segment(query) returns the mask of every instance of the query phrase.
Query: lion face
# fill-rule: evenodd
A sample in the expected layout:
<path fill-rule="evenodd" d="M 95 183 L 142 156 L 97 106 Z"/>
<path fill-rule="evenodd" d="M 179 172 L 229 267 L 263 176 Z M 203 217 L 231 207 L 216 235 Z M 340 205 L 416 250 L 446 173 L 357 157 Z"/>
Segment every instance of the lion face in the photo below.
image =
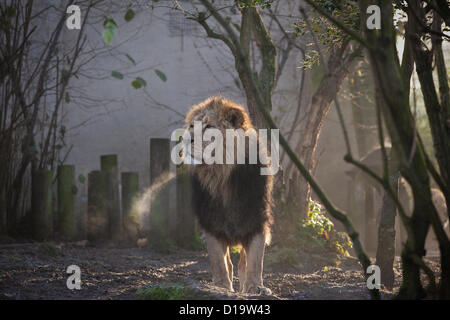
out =
<path fill-rule="evenodd" d="M 212 141 L 208 139 L 204 139 L 206 131 L 209 130 L 208 134 L 213 134 L 219 130 L 223 138 L 222 142 L 224 151 L 223 156 L 223 163 L 225 163 L 226 151 L 226 129 L 241 129 L 245 132 L 252 127 L 249 117 L 243 108 L 224 98 L 220 97 L 212 97 L 192 108 L 187 115 L 185 121 L 186 125 L 185 129 L 190 132 L 191 140 L 191 148 L 190 153 L 195 160 L 201 161 L 205 150 Z M 202 143 L 195 143 L 195 140 L 201 137 Z M 215 155 L 213 150 L 212 155 Z"/>

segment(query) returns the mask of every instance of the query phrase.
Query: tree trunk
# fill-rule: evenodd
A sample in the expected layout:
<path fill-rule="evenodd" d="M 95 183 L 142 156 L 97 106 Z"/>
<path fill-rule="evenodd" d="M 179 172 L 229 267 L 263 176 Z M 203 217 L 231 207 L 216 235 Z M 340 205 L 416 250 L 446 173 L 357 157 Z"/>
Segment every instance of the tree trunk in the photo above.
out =
<path fill-rule="evenodd" d="M 392 290 L 394 283 L 394 277 L 393 266 L 395 255 L 395 227 L 396 207 L 395 203 L 388 193 L 385 191 L 383 195 L 383 199 L 380 219 L 378 231 L 378 243 L 376 257 L 376 264 L 380 267 L 381 275 L 381 281 L 388 289 Z M 390 180 L 391 187 L 396 191 L 398 190 L 398 181 L 399 177 L 398 173 L 391 175 Z"/>
<path fill-rule="evenodd" d="M 295 149 L 300 159 L 309 172 L 313 174 L 316 167 L 316 151 L 324 121 L 331 107 L 334 98 L 339 91 L 343 81 L 348 73 L 348 67 L 352 60 L 348 60 L 346 65 L 342 65 L 345 51 L 347 47 L 348 43 L 333 48 L 327 62 L 330 73 L 322 78 L 312 98 L 311 107 L 305 111 L 306 115 L 303 121 L 304 125 L 302 130 L 299 134 L 300 138 Z M 302 176 L 299 176 L 298 199 L 298 205 L 295 210 L 297 214 L 293 215 L 291 223 L 296 223 L 301 219 L 305 217 L 308 211 L 308 205 L 311 194 L 311 190 L 310 186 Z M 285 170 L 287 176 L 289 178 L 294 164 L 290 161 Z"/>
<path fill-rule="evenodd" d="M 250 6 L 241 9 L 242 18 L 241 22 L 240 39 L 241 46 L 246 56 L 247 61 L 249 61 L 250 47 L 252 39 L 256 42 L 261 59 L 261 68 L 259 72 L 254 71 L 254 74 L 248 74 L 245 70 L 243 63 L 234 52 L 235 62 L 239 77 L 243 85 L 247 100 L 247 105 L 250 117 L 253 123 L 256 128 L 267 128 L 266 122 L 257 105 L 255 97 L 257 93 L 252 90 L 249 82 L 255 80 L 257 87 L 264 101 L 264 108 L 271 112 L 272 108 L 272 93 L 275 83 L 275 73 L 276 49 L 257 9 Z"/>

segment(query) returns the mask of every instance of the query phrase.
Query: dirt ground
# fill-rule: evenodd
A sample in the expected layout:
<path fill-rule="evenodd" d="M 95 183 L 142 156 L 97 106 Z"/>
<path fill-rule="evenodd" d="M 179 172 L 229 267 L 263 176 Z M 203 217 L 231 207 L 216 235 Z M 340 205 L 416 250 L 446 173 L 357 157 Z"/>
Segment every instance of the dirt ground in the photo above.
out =
<path fill-rule="evenodd" d="M 0 244 L 0 299 L 136 299 L 136 290 L 150 284 L 177 283 L 189 288 L 197 293 L 191 298 L 223 299 L 370 299 L 356 258 L 345 258 L 338 266 L 332 265 L 323 266 L 308 262 L 309 257 L 304 257 L 303 262 L 295 267 L 285 267 L 276 262 L 275 253 L 268 249 L 265 260 L 264 283 L 274 294 L 270 296 L 252 296 L 228 292 L 212 286 L 207 255 L 205 251 L 189 251 L 180 249 L 172 253 L 165 254 L 146 248 L 129 247 L 117 248 L 105 246 L 99 247 L 88 246 L 84 247 L 67 244 L 46 245 L 38 243 Z M 68 275 L 65 271 L 69 265 L 78 265 L 81 270 L 81 290 L 69 290 L 66 285 Z M 382 289 L 382 299 L 391 299 L 400 285 L 400 271 L 396 262 L 396 289 L 392 292 Z M 430 266 L 437 272 L 439 266 L 436 259 L 430 259 Z M 234 289 L 239 287 L 238 280 L 234 279 Z"/>

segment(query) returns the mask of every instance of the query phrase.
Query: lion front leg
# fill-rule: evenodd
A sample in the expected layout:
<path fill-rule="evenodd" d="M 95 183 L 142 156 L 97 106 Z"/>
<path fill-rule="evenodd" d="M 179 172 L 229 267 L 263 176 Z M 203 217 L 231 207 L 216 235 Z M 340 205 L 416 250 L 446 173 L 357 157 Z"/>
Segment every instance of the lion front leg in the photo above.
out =
<path fill-rule="evenodd" d="M 254 293 L 258 294 L 271 295 L 271 290 L 265 287 L 264 288 L 262 276 L 263 268 L 263 262 L 265 246 L 265 237 L 263 233 L 262 233 L 255 236 L 251 241 L 249 245 L 245 248 L 247 259 L 247 265 L 243 289 L 243 293 Z"/>
<path fill-rule="evenodd" d="M 230 276 L 228 264 L 227 245 L 221 242 L 216 238 L 206 232 L 205 237 L 207 248 L 211 269 L 213 280 L 214 285 L 225 288 L 234 292 Z"/>
<path fill-rule="evenodd" d="M 238 273 L 240 288 L 239 287 L 240 292 L 244 292 L 244 284 L 246 279 L 247 267 L 247 258 L 246 254 L 245 249 L 246 248 L 242 247 L 240 253 L 240 258 L 238 266 Z"/>

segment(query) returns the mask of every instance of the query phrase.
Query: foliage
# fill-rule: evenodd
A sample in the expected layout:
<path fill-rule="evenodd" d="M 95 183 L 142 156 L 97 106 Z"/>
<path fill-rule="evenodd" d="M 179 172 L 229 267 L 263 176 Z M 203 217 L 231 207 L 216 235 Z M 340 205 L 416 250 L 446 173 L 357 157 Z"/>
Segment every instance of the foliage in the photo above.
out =
<path fill-rule="evenodd" d="M 239 5 L 242 7 L 261 7 L 261 9 L 270 9 L 272 4 L 275 1 L 273 0 L 238 0 Z"/>
<path fill-rule="evenodd" d="M 206 250 L 206 243 L 204 239 L 200 236 L 200 234 L 196 232 L 194 235 L 192 240 L 182 244 L 180 246 L 185 248 L 188 249 L 198 251 L 202 251 Z"/>
<path fill-rule="evenodd" d="M 84 175 L 83 174 L 79 174 L 78 179 L 78 181 L 82 184 L 84 184 L 86 179 Z"/>
<path fill-rule="evenodd" d="M 289 247 L 281 247 L 276 254 L 275 257 L 276 262 L 285 265 L 293 267 L 299 264 L 300 261 L 296 249 Z"/>
<path fill-rule="evenodd" d="M 134 9 L 133 11 L 130 7 L 130 9 L 128 9 L 124 17 L 125 21 L 128 22 L 132 20 L 134 18 L 135 14 Z"/>
<path fill-rule="evenodd" d="M 344 33 L 327 19 L 311 11 L 312 15 L 308 18 L 312 29 L 319 43 L 324 46 L 324 50 L 329 49 L 340 43 L 350 40 L 349 36 Z M 325 10 L 352 30 L 358 30 L 360 23 L 359 10 L 355 1 L 347 1 L 341 0 L 337 1 L 331 0 L 315 0 L 316 4 Z M 308 53 L 304 59 L 302 68 L 309 69 L 319 62 L 319 56 L 317 50 L 313 49 Z M 309 34 L 309 28 L 303 19 L 293 23 L 295 34 L 298 38 L 300 36 L 304 37 Z M 314 47 L 314 43 L 310 43 L 309 46 Z"/>
<path fill-rule="evenodd" d="M 143 288 L 138 289 L 135 295 L 138 299 L 149 300 L 178 300 L 187 299 L 190 294 L 191 296 L 191 290 L 185 288 L 183 284 L 175 283 L 164 283 L 162 284 L 153 284 Z"/>
<path fill-rule="evenodd" d="M 146 82 L 143 78 L 139 77 L 135 77 L 137 78 L 131 82 L 132 86 L 136 89 L 140 89 L 138 88 L 144 87 L 148 84 Z"/>
<path fill-rule="evenodd" d="M 125 76 L 121 73 L 117 71 L 112 71 L 111 76 L 117 79 L 122 80 L 124 77 Z"/>
<path fill-rule="evenodd" d="M 106 16 L 103 25 L 104 29 L 102 35 L 104 42 L 109 45 L 111 44 L 114 37 L 118 28 L 118 26 L 114 19 Z M 137 77 L 131 81 L 132 88 L 139 89 L 147 86 L 147 82 L 141 77 Z M 135 13 L 130 7 L 126 12 L 123 19 L 127 22 L 131 21 L 135 17 Z M 167 77 L 165 73 L 158 69 L 153 70 L 161 81 L 165 82 L 167 81 Z M 111 71 L 111 76 L 116 79 L 121 80 L 125 78 L 124 74 L 116 70 Z M 133 65 L 138 65 L 133 57 L 126 53 L 125 56 Z"/>
<path fill-rule="evenodd" d="M 117 25 L 115 21 L 111 18 L 106 17 L 103 24 L 104 28 L 102 35 L 104 42 L 109 45 L 111 43 L 117 29 Z"/>
<path fill-rule="evenodd" d="M 274 263 L 292 267 L 299 267 L 303 259 L 301 255 L 306 254 L 310 260 L 309 264 L 338 264 L 340 258 L 346 257 L 350 256 L 349 251 L 352 246 L 351 240 L 347 233 L 343 232 L 337 232 L 334 224 L 326 215 L 323 206 L 318 202 L 310 199 L 307 217 L 301 220 L 297 225 L 296 231 L 292 234 L 288 236 L 287 241 L 281 246 L 269 254 L 267 258 L 267 263 L 272 264 Z"/>
<path fill-rule="evenodd" d="M 241 248 L 240 246 L 233 246 L 229 248 L 230 259 L 231 257 L 232 261 L 237 260 L 235 261 L 239 260 L 240 256 Z"/>
<path fill-rule="evenodd" d="M 353 246 L 348 235 L 344 232 L 337 232 L 333 222 L 326 216 L 320 203 L 310 200 L 309 207 L 309 211 L 306 218 L 302 220 L 298 227 L 298 231 L 295 236 L 296 240 L 299 240 L 303 249 L 314 251 L 330 250 L 341 256 L 349 256 L 348 250 Z"/>
<path fill-rule="evenodd" d="M 157 69 L 156 68 L 155 72 L 158 77 L 164 82 L 168 81 L 167 80 L 167 77 L 166 76 L 161 70 Z"/>
<path fill-rule="evenodd" d="M 156 234 L 148 236 L 149 241 L 147 242 L 151 244 L 151 248 L 160 253 L 168 254 L 173 252 L 176 250 L 176 246 L 174 242 L 166 237 L 158 233 L 156 233 Z"/>
<path fill-rule="evenodd" d="M 304 70 L 311 69 L 319 62 L 319 52 L 316 50 L 311 50 L 307 52 L 306 52 L 302 60 L 301 68 L 306 69 Z"/>

